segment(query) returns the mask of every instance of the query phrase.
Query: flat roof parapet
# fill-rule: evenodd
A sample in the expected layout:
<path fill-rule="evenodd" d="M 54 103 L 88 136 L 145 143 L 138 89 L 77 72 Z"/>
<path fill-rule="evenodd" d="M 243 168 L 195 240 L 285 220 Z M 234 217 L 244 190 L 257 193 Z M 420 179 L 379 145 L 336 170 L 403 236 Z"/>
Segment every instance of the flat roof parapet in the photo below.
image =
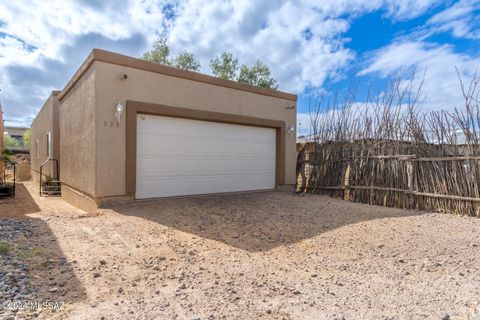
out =
<path fill-rule="evenodd" d="M 229 80 L 223 79 L 200 73 L 191 71 L 183 70 L 136 58 L 112 52 L 94 48 L 87 58 L 64 88 L 58 95 L 58 99 L 62 100 L 88 70 L 94 61 L 99 61 L 114 64 L 166 75 L 209 84 L 258 94 L 280 98 L 293 101 L 297 101 L 297 96 L 289 93 L 250 85 Z"/>

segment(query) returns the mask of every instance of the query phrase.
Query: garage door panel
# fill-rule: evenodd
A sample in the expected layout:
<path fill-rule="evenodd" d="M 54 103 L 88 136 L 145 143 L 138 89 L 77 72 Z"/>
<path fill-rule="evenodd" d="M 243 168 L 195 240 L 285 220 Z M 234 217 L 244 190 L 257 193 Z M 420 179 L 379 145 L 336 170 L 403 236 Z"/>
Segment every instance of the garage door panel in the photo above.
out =
<path fill-rule="evenodd" d="M 272 189 L 275 185 L 275 144 L 276 134 L 274 129 L 166 117 L 139 115 L 137 119 L 137 198 L 146 198 L 255 190 Z"/>
<path fill-rule="evenodd" d="M 141 170 L 138 171 L 138 179 L 146 178 L 152 175 L 161 176 L 178 175 L 182 176 L 187 175 L 222 174 L 226 175 L 233 174 L 245 174 L 245 175 L 258 173 L 259 174 L 265 173 L 270 174 L 274 174 L 274 169 L 268 164 L 272 161 L 265 161 L 266 159 L 258 159 L 238 160 L 234 162 L 228 159 L 222 160 L 217 160 L 213 159 L 209 160 L 189 159 L 162 159 L 162 165 L 158 166 L 158 159 L 143 159 L 140 164 Z M 256 169 L 249 169 L 252 165 Z M 201 170 L 195 169 L 199 167 L 203 169 Z M 179 167 L 184 169 L 178 170 Z"/>
<path fill-rule="evenodd" d="M 148 198 L 190 195 L 214 193 L 250 191 L 252 185 L 257 186 L 255 190 L 270 189 L 273 182 L 270 174 L 262 175 L 254 174 L 247 176 L 207 176 L 198 177 L 202 179 L 202 188 L 200 193 L 196 182 L 199 180 L 188 177 L 164 177 L 160 180 L 156 179 L 153 180 L 145 179 L 136 192 L 141 195 L 141 198 Z"/>
<path fill-rule="evenodd" d="M 140 146 L 139 155 L 148 158 L 146 157 L 166 158 L 164 159 L 173 158 L 190 158 L 192 157 L 205 159 L 216 158 L 226 158 L 230 159 L 247 158 L 257 158 L 261 157 L 265 158 L 269 158 L 273 157 L 269 149 L 269 145 L 256 147 L 236 145 L 235 146 L 206 144 L 193 140 L 192 143 L 195 144 L 190 147 L 184 144 L 179 143 L 176 147 L 171 145 L 160 150 L 147 150 L 156 144 L 152 144 L 147 146 Z M 249 150 L 234 150 L 235 147 L 240 148 L 247 149 Z"/>
<path fill-rule="evenodd" d="M 271 136 L 260 137 L 256 136 L 252 136 L 251 134 L 243 136 L 241 131 L 237 131 L 240 136 L 236 138 L 230 135 L 226 136 L 214 137 L 206 135 L 205 133 L 201 134 L 193 132 L 189 134 L 182 133 L 177 135 L 169 133 L 164 132 L 154 133 L 147 131 L 148 132 L 138 132 L 138 135 L 141 135 L 147 139 L 152 138 L 156 140 L 159 139 L 169 140 L 174 139 L 178 141 L 186 140 L 189 141 L 193 138 L 194 139 L 201 141 L 220 143 L 222 142 L 229 143 L 233 141 L 237 143 L 254 144 L 260 144 L 269 143 L 273 140 Z M 178 130 L 178 126 L 177 129 L 173 128 L 170 130 Z M 222 123 L 221 126 L 225 126 Z M 233 126 L 229 125 L 225 124 L 228 126 Z"/>
<path fill-rule="evenodd" d="M 201 137 L 206 138 L 209 140 L 213 139 L 218 140 L 232 139 L 241 141 L 242 140 L 249 142 L 262 141 L 271 141 L 271 136 L 265 135 L 259 135 L 257 130 L 246 131 L 244 126 L 193 120 L 179 118 L 139 115 L 139 121 L 143 122 L 142 126 L 137 128 L 137 134 L 140 135 L 142 134 L 160 137 L 168 137 L 171 139 L 177 139 L 195 137 Z M 152 121 L 148 121 L 155 117 L 162 118 L 166 121 L 161 121 L 163 126 L 158 126 Z M 221 136 L 218 136 L 218 128 L 225 128 L 228 126 L 228 131 L 224 131 Z M 260 130 L 273 130 L 266 128 L 256 128 Z M 179 127 L 181 127 L 183 131 L 179 132 Z M 209 124 L 207 128 L 205 122 Z M 188 125 L 184 124 L 188 121 Z"/>
<path fill-rule="evenodd" d="M 268 141 L 257 141 L 249 143 L 248 141 L 235 141 L 234 139 L 226 140 L 213 139 L 209 140 L 193 136 L 189 139 L 186 137 L 179 138 L 171 137 L 167 138 L 162 136 L 140 135 L 140 142 L 137 146 L 137 151 L 139 155 L 156 155 L 160 157 L 165 156 L 186 156 L 190 155 L 207 156 L 214 156 L 220 149 L 223 155 L 229 155 L 233 158 L 240 156 L 246 156 L 251 155 L 255 156 L 266 155 L 271 156 L 272 154 L 275 139 Z M 155 148 L 159 144 L 163 145 L 161 149 Z M 170 142 L 174 139 L 176 143 L 174 145 Z"/>

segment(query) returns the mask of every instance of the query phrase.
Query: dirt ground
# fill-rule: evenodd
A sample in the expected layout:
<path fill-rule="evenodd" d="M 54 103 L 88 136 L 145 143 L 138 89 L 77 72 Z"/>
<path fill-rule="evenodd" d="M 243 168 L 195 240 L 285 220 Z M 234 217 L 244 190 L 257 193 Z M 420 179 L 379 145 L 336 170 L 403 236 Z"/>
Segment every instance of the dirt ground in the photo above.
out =
<path fill-rule="evenodd" d="M 38 299 L 66 302 L 59 312 L 46 309 L 33 315 L 48 319 L 341 319 L 470 319 L 480 312 L 480 219 L 442 214 L 431 214 L 350 203 L 321 196 L 297 196 L 288 191 L 147 201 L 88 214 L 67 204 L 58 198 L 39 198 L 32 183 L 19 186 L 17 199 L 0 200 L 0 215 L 5 219 L 27 219 L 36 227 L 35 236 L 28 238 L 31 252 L 24 257 L 32 266 L 32 282 L 38 289 Z"/>

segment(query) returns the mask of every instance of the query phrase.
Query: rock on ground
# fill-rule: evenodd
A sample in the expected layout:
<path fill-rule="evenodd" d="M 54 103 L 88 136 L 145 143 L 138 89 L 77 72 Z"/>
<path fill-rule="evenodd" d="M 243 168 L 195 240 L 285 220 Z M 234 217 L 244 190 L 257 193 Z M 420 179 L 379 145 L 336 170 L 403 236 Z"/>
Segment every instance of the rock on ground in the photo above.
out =
<path fill-rule="evenodd" d="M 35 236 L 29 238 L 30 223 L 18 228 L 33 247 L 41 247 L 45 252 L 40 255 L 47 266 L 40 267 L 27 259 L 24 272 L 33 282 L 37 297 L 66 301 L 66 306 L 59 312 L 42 311 L 37 317 L 48 319 L 216 319 L 379 319 L 387 320 L 436 319 L 446 315 L 451 319 L 470 319 L 480 311 L 480 249 L 480 219 L 441 214 L 433 214 L 356 204 L 321 196 L 297 196 L 286 191 L 140 202 L 87 214 L 66 204 L 59 199 L 39 199 L 32 190 L 31 197 L 40 210 L 32 212 L 29 205 L 23 218 L 37 226 Z M 20 285 L 19 293 L 28 294 Z M 24 268 L 20 263 L 13 268 Z M 27 185 L 26 191 L 35 187 Z"/>

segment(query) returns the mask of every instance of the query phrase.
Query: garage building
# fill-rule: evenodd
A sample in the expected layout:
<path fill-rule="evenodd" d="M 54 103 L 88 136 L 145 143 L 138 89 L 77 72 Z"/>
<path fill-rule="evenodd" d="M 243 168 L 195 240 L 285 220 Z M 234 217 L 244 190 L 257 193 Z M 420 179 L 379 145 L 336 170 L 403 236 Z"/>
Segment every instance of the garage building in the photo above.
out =
<path fill-rule="evenodd" d="M 40 166 L 49 158 L 58 158 L 58 177 L 62 185 L 62 197 L 74 205 L 89 211 L 114 203 L 144 199 L 217 193 L 268 190 L 295 183 L 295 151 L 296 95 L 247 85 L 194 72 L 185 71 L 95 48 L 63 90 L 52 94 L 34 121 L 31 140 L 35 159 L 32 163 L 32 172 L 38 181 Z M 56 174 L 51 160 L 44 166 L 48 173 Z"/>

